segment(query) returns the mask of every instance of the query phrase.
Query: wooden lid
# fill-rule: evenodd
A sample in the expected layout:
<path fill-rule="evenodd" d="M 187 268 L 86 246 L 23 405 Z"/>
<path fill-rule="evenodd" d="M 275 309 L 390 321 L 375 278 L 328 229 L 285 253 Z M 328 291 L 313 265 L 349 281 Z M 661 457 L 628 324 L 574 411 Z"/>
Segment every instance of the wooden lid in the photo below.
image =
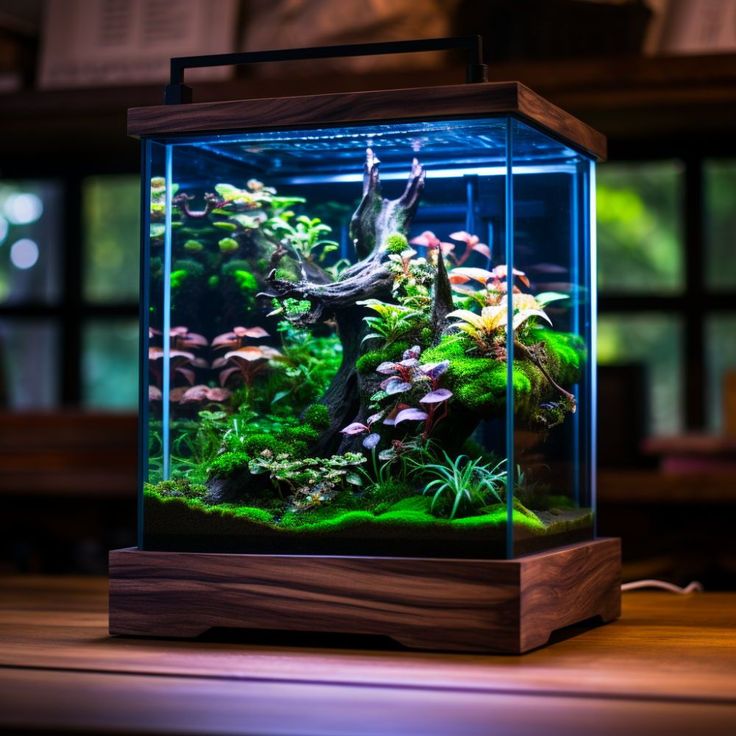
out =
<path fill-rule="evenodd" d="M 472 116 L 477 117 L 510 114 L 535 124 L 564 142 L 600 160 L 606 157 L 606 140 L 603 135 L 517 82 L 500 82 L 318 95 L 155 106 L 129 109 L 128 114 L 128 133 L 133 136 L 150 136 L 174 134 L 230 133 L 246 130 L 301 126 L 332 125 L 378 121 L 386 122 L 417 119 L 430 120 Z"/>

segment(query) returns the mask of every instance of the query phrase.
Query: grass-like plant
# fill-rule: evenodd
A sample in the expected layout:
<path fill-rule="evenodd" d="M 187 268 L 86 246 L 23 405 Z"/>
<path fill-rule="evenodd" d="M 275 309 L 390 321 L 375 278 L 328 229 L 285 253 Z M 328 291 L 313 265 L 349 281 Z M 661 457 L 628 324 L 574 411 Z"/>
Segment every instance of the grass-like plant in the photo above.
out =
<path fill-rule="evenodd" d="M 483 463 L 481 458 L 472 459 L 465 455 L 460 455 L 453 459 L 446 452 L 442 451 L 443 463 L 416 464 L 416 471 L 426 478 L 430 478 L 423 491 L 424 495 L 433 494 L 431 507 L 432 512 L 439 502 L 448 497 L 453 502 L 449 518 L 454 519 L 463 504 L 474 509 L 488 504 L 491 498 L 503 503 L 502 493 L 506 481 L 505 458 L 493 466 L 489 463 Z"/>

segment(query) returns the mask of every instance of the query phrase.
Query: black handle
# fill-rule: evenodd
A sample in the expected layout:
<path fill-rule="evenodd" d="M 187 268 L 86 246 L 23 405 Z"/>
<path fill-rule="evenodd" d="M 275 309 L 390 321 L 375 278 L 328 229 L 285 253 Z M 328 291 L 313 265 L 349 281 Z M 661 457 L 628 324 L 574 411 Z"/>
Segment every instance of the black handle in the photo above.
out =
<path fill-rule="evenodd" d="M 248 64 L 252 63 L 377 55 L 465 49 L 468 53 L 466 82 L 486 82 L 486 67 L 483 63 L 481 36 L 473 36 L 424 39 L 404 41 L 328 46 L 297 49 L 287 49 L 171 58 L 170 82 L 165 89 L 165 104 L 179 104 L 192 102 L 192 89 L 183 83 L 185 69 Z"/>

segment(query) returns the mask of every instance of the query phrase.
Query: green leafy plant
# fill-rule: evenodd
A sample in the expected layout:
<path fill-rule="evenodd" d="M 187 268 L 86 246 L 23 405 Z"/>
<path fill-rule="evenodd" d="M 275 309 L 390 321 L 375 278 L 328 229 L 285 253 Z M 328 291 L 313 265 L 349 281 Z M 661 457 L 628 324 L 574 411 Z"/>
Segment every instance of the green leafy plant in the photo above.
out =
<path fill-rule="evenodd" d="M 287 453 L 275 454 L 267 448 L 249 463 L 249 469 L 252 474 L 268 473 L 275 489 L 281 494 L 283 486 L 291 492 L 288 499 L 290 511 L 304 511 L 331 501 L 346 485 L 361 486 L 363 481 L 356 469 L 367 460 L 363 454 L 350 452 L 325 458 L 293 458 Z"/>
<path fill-rule="evenodd" d="M 284 246 L 290 250 L 299 260 L 303 260 L 309 263 L 323 263 L 329 254 L 337 250 L 339 246 L 337 242 L 323 237 L 333 229 L 316 217 L 311 218 L 305 215 L 295 216 L 294 211 L 284 211 L 268 220 L 264 227 L 265 231 L 276 236 Z"/>
<path fill-rule="evenodd" d="M 402 338 L 417 328 L 423 314 L 417 310 L 404 305 L 387 303 L 376 299 L 370 299 L 355 302 L 356 304 L 367 307 L 377 312 L 378 316 L 372 316 L 364 317 L 364 320 L 372 331 L 363 337 L 363 342 L 376 339 L 383 340 L 385 344 L 390 344 Z"/>
<path fill-rule="evenodd" d="M 506 481 L 505 458 L 492 467 L 489 463 L 483 463 L 482 458 L 471 459 L 465 455 L 459 455 L 453 459 L 446 452 L 442 450 L 442 462 L 415 464 L 415 470 L 425 479 L 430 478 L 423 490 L 424 495 L 433 494 L 431 508 L 433 512 L 440 501 L 448 497 L 452 504 L 448 517 L 453 520 L 462 507 L 473 509 L 487 505 L 491 497 L 499 503 L 503 502 L 503 489 Z"/>

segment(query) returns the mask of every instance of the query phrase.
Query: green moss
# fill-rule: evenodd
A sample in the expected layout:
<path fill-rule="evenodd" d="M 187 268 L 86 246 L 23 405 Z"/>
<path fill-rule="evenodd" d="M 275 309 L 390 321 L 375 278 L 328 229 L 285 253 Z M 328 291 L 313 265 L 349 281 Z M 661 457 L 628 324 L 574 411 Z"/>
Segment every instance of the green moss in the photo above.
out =
<path fill-rule="evenodd" d="M 302 457 L 307 453 L 307 446 L 305 442 L 297 440 L 281 439 L 290 430 L 286 429 L 278 439 L 271 434 L 263 433 L 257 433 L 250 436 L 245 439 L 242 444 L 243 451 L 253 457 L 268 449 L 276 455 L 285 453 L 297 458 Z"/>
<path fill-rule="evenodd" d="M 237 251 L 239 247 L 239 243 L 235 239 L 228 237 L 218 240 L 218 246 L 221 252 L 226 254 L 231 253 Z"/>
<path fill-rule="evenodd" d="M 170 283 L 172 289 L 177 289 L 181 287 L 185 280 L 189 277 L 189 273 L 186 270 L 180 269 L 171 272 L 170 277 Z"/>
<path fill-rule="evenodd" d="M 274 515 L 272 512 L 259 508 L 247 506 L 241 506 L 233 509 L 231 512 L 234 517 L 245 519 L 261 524 L 270 524 L 274 522 Z"/>
<path fill-rule="evenodd" d="M 425 362 L 438 362 L 449 359 L 450 363 L 446 376 L 448 388 L 453 391 L 455 401 L 471 412 L 485 416 L 493 415 L 505 405 L 507 382 L 507 362 L 487 357 L 473 355 L 466 352 L 472 348 L 470 342 L 462 336 L 444 336 L 438 345 L 425 351 L 422 357 Z M 513 375 L 514 390 L 521 395 L 530 390 L 532 385 L 515 361 Z"/>
<path fill-rule="evenodd" d="M 196 484 L 185 478 L 178 478 L 159 482 L 156 484 L 145 484 L 144 491 L 154 494 L 161 498 L 183 498 L 192 500 L 204 498 L 207 492 L 206 486 L 200 484 Z"/>
<path fill-rule="evenodd" d="M 391 479 L 384 482 L 375 484 L 370 494 L 376 505 L 374 509 L 377 514 L 383 513 L 394 508 L 398 504 L 403 504 L 404 502 L 417 503 L 417 499 L 424 499 L 416 494 L 416 489 L 407 483 L 397 479 Z"/>
<path fill-rule="evenodd" d="M 431 515 L 431 497 L 418 494 L 415 493 L 392 504 L 388 510 L 392 512 L 399 511 L 407 511 L 427 513 Z"/>
<path fill-rule="evenodd" d="M 311 302 L 307 300 L 291 298 L 285 298 L 282 303 L 284 309 L 287 316 L 294 318 L 304 315 L 311 309 Z"/>
<path fill-rule="evenodd" d="M 377 515 L 367 510 L 346 509 L 330 505 L 310 512 L 288 512 L 279 520 L 272 510 L 233 504 L 208 505 L 200 499 L 164 497 L 146 486 L 145 497 L 149 528 L 176 529 L 178 533 L 207 534 L 214 538 L 222 535 L 263 537 L 269 534 L 277 545 L 279 538 L 305 538 L 321 536 L 381 538 L 406 540 L 413 538 L 426 540 L 430 536 L 439 541 L 445 539 L 448 543 L 472 540 L 481 543 L 503 540 L 507 518 L 505 504 L 486 507 L 479 515 L 450 520 L 434 517 L 427 510 L 426 499 L 422 497 L 406 498 L 382 514 Z M 589 527 L 592 515 L 583 513 L 579 517 L 543 521 L 524 508 L 514 508 L 512 524 L 530 538 L 559 534 Z"/>
<path fill-rule="evenodd" d="M 204 275 L 205 271 L 204 266 L 198 262 L 190 259 L 177 259 L 172 265 L 172 272 L 181 270 L 186 271 L 188 275 L 194 276 L 198 277 Z"/>
<path fill-rule="evenodd" d="M 238 269 L 233 272 L 233 276 L 239 288 L 243 291 L 258 291 L 258 284 L 255 276 L 250 271 Z"/>
<path fill-rule="evenodd" d="M 280 280 L 285 281 L 296 283 L 298 281 L 298 277 L 291 271 L 284 268 L 278 268 L 275 273 L 275 278 Z"/>
<path fill-rule="evenodd" d="M 392 233 L 386 238 L 385 245 L 386 252 L 400 254 L 404 251 L 409 248 L 408 240 L 402 233 Z"/>
<path fill-rule="evenodd" d="M 223 476 L 228 476 L 247 467 L 252 455 L 246 452 L 234 451 L 219 454 L 210 464 L 207 469 L 207 473 L 208 477 Z"/>
<path fill-rule="evenodd" d="M 537 328 L 529 331 L 529 337 L 534 342 L 543 342 L 551 370 L 557 381 L 562 385 L 571 385 L 579 380 L 582 367 L 586 354 L 584 343 L 578 335 L 541 328 Z"/>
<path fill-rule="evenodd" d="M 328 428 L 330 424 L 329 412 L 326 406 L 322 404 L 312 404 L 304 410 L 303 420 L 311 427 L 317 430 L 322 430 Z"/>
<path fill-rule="evenodd" d="M 410 342 L 405 340 L 401 340 L 390 344 L 378 350 L 372 350 L 367 352 L 360 356 L 356 362 L 356 368 L 359 373 L 369 373 L 373 371 L 383 362 L 400 360 L 403 352 L 410 348 Z"/>
<path fill-rule="evenodd" d="M 308 425 L 299 425 L 285 429 L 280 439 L 291 441 L 303 442 L 309 444 L 317 440 L 319 433 L 316 429 Z"/>
<path fill-rule="evenodd" d="M 497 415 L 505 405 L 508 378 L 506 362 L 472 353 L 472 343 L 463 335 L 444 336 L 438 345 L 425 351 L 422 357 L 424 362 L 451 361 L 446 375 L 447 387 L 453 391 L 455 401 L 461 404 L 465 409 L 485 417 Z M 578 380 L 582 356 L 579 339 L 574 335 L 539 329 L 529 331 L 528 336 L 531 342 L 542 342 L 546 349 L 547 369 L 561 385 L 569 385 Z M 539 368 L 528 360 L 514 360 L 512 376 L 516 414 L 522 417 L 531 417 L 537 412 L 539 404 L 548 398 L 557 398 L 557 394 Z"/>

